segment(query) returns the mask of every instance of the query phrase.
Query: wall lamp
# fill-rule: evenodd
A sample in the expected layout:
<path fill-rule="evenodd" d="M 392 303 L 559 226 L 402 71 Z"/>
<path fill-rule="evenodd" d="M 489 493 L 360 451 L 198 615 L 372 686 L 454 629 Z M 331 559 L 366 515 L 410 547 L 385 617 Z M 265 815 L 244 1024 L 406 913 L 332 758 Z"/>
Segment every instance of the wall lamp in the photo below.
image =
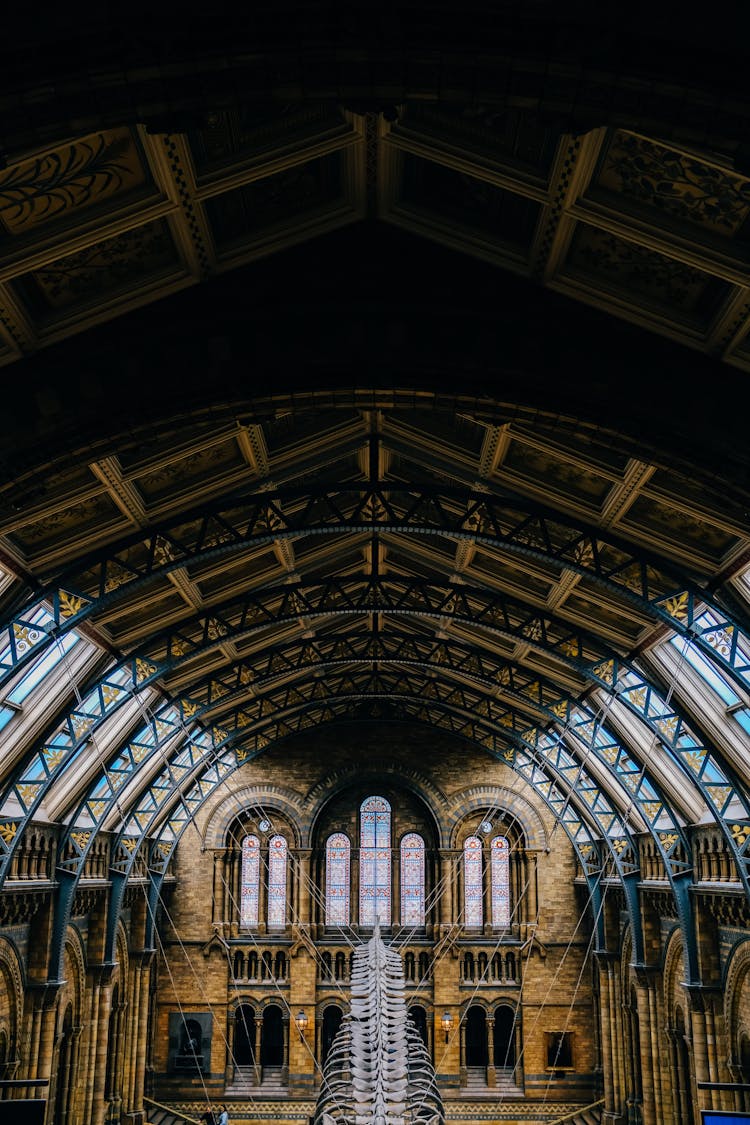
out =
<path fill-rule="evenodd" d="M 304 1040 L 305 1032 L 308 1025 L 308 1018 L 305 1012 L 301 1008 L 295 1017 L 295 1022 L 299 1032 L 301 1040 Z"/>
<path fill-rule="evenodd" d="M 445 1033 L 445 1042 L 448 1043 L 449 1039 L 449 1034 L 453 1025 L 453 1019 L 451 1013 L 447 1010 L 442 1014 L 441 1023 Z"/>

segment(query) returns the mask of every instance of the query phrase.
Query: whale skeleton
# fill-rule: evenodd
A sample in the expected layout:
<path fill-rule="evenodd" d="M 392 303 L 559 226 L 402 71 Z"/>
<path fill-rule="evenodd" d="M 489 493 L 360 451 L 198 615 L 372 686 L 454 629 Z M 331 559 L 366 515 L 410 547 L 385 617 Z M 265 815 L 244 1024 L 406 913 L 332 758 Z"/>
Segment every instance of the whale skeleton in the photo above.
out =
<path fill-rule="evenodd" d="M 407 1014 L 404 996 L 405 984 L 401 956 L 383 944 L 377 922 L 372 939 L 354 952 L 351 979 L 351 1009 L 343 1018 L 324 1065 L 322 1082 L 313 1119 L 314 1125 L 444 1125 L 445 1115 L 431 1059 L 413 1022 Z"/>

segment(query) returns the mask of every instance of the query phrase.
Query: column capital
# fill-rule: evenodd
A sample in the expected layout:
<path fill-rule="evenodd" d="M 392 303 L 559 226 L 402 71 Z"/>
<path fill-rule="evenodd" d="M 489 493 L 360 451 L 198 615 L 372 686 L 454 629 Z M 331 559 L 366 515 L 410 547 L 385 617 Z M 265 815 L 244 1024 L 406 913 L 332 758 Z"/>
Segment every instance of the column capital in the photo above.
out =
<path fill-rule="evenodd" d="M 655 983 L 660 973 L 658 966 L 645 963 L 634 963 L 629 964 L 637 985 L 648 987 Z"/>
<path fill-rule="evenodd" d="M 613 966 L 617 961 L 617 954 L 605 949 L 594 950 L 594 958 L 600 966 L 608 968 Z"/>
<path fill-rule="evenodd" d="M 45 982 L 39 982 L 30 980 L 27 985 L 27 990 L 32 996 L 34 1000 L 34 1006 L 39 1009 L 47 1010 L 54 1007 L 60 990 L 67 981 Z"/>
<path fill-rule="evenodd" d="M 681 982 L 682 986 L 689 997 L 692 1010 L 703 1013 L 713 1009 L 722 1002 L 722 994 L 719 988 L 696 982 L 691 983 Z"/>

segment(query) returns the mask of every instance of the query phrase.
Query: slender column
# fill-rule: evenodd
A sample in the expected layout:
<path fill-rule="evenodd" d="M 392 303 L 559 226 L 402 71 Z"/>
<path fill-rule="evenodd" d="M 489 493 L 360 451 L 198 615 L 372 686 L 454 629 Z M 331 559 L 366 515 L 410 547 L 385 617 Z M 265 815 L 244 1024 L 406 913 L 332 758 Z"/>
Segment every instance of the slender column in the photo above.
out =
<path fill-rule="evenodd" d="M 526 894 L 528 906 L 526 913 L 528 924 L 536 925 L 538 914 L 537 852 L 525 852 L 527 867 L 527 885 Z"/>
<path fill-rule="evenodd" d="M 651 1026 L 651 1012 L 649 1002 L 649 971 L 645 967 L 636 968 L 636 994 L 638 1021 L 638 1041 L 634 1046 L 640 1061 L 642 1108 L 643 1125 L 661 1125 L 657 1120 L 654 1087 L 655 1083 L 651 1050 L 651 1042 L 657 1031 Z"/>
<path fill-rule="evenodd" d="M 93 1125 L 103 1125 L 105 1113 L 105 1089 L 109 1055 L 116 1051 L 116 1043 L 108 1043 L 109 1035 L 111 1004 L 111 970 L 107 969 L 102 970 L 99 997 L 97 1022 L 96 1026 L 93 1080 L 88 1083 L 92 1092 L 91 1109 L 86 1119 L 91 1121 Z M 117 1058 L 114 1054 L 113 1061 Z"/>
<path fill-rule="evenodd" d="M 462 1086 L 466 1086 L 467 1078 L 466 1051 L 466 1026 L 464 1021 L 462 1020 L 459 1027 L 460 1037 L 460 1082 Z"/>
<path fill-rule="evenodd" d="M 213 884 L 212 907 L 212 919 L 214 927 L 224 932 L 224 924 L 227 917 L 224 885 L 225 849 L 216 849 L 213 853 Z"/>
<path fill-rule="evenodd" d="M 225 1086 L 230 1084 L 235 1074 L 235 1033 L 237 1021 L 236 1012 L 228 1014 L 227 1025 L 227 1043 L 225 1065 Z"/>
<path fill-rule="evenodd" d="M 689 988 L 690 1002 L 690 1026 L 693 1049 L 693 1060 L 695 1084 L 712 1081 L 709 1067 L 708 1050 L 706 1031 L 706 999 L 701 988 Z M 699 1088 L 695 1090 L 688 1074 L 686 1084 L 689 1102 L 697 1096 L 696 1104 L 699 1109 L 714 1109 L 713 1091 Z"/>
<path fill-rule="evenodd" d="M 82 1088 L 87 1076 L 81 1073 L 80 1058 L 81 1054 L 82 1034 L 83 1029 L 81 1025 L 76 1025 L 71 1030 L 70 1054 L 71 1060 L 66 1079 L 67 1087 L 65 1101 L 65 1112 L 67 1121 L 75 1121 L 77 1117 L 77 1109 Z"/>
<path fill-rule="evenodd" d="M 488 1087 L 496 1087 L 496 1070 L 494 1058 L 494 1029 L 495 1021 L 493 1017 L 487 1017 L 486 1022 L 487 1054 L 488 1063 L 486 1079 Z"/>
<path fill-rule="evenodd" d="M 663 1121 L 663 1107 L 662 1090 L 660 1078 L 659 1033 L 659 1015 L 657 989 L 658 985 L 658 978 L 653 974 L 649 983 L 648 994 L 649 1020 L 649 1032 L 654 1093 L 654 1108 L 655 1118 L 658 1123 Z"/>
<path fill-rule="evenodd" d="M 263 1019 L 256 1019 L 255 1024 L 256 1034 L 253 1041 L 257 1041 L 257 1051 L 255 1052 L 254 1081 L 254 1085 L 260 1085 L 262 1081 L 262 1067 L 261 1063 L 263 1043 Z"/>
<path fill-rule="evenodd" d="M 239 880 L 240 872 L 237 846 L 226 849 L 223 866 L 218 869 L 214 868 L 214 876 L 219 875 L 220 891 L 220 896 L 223 901 L 223 912 L 224 932 L 226 936 L 235 937 L 239 935 L 239 919 L 241 900 L 239 892 Z"/>
<path fill-rule="evenodd" d="M 595 954 L 599 972 L 600 1010 L 604 1100 L 603 1121 L 616 1120 L 615 1091 L 613 1052 L 613 1038 L 611 1000 L 609 977 L 612 970 L 612 954 L 601 950 Z"/>
<path fill-rule="evenodd" d="M 351 848 L 351 878 L 350 883 L 351 887 L 350 891 L 351 905 L 351 919 L 353 927 L 358 927 L 359 923 L 359 877 L 360 873 L 359 866 L 359 849 Z"/>
<path fill-rule="evenodd" d="M 402 923 L 401 916 L 401 906 L 400 883 L 401 872 L 400 867 L 400 848 L 395 848 L 392 853 L 392 869 L 391 873 L 392 899 L 391 906 L 392 924 L 394 927 L 398 926 Z"/>
<path fill-rule="evenodd" d="M 85 1080 L 83 1085 L 82 1108 L 82 1116 L 87 1122 L 92 1121 L 92 1112 L 94 1088 L 96 1077 L 96 1062 L 99 1028 L 99 1016 L 101 985 L 101 977 L 93 970 L 89 976 L 89 1018 Z"/>
<path fill-rule="evenodd" d="M 439 903 L 439 922 L 441 927 L 448 928 L 455 916 L 453 909 L 453 851 L 448 849 L 441 849 L 439 853 L 440 869 L 441 893 Z"/>
<path fill-rule="evenodd" d="M 144 1105 L 143 1101 L 145 1080 L 145 1072 L 147 1041 L 147 1027 L 149 1000 L 149 982 L 150 976 L 151 954 L 147 953 L 138 968 L 141 979 L 137 1028 L 138 1039 L 136 1053 L 135 1083 L 134 1100 L 136 1112 L 142 1112 Z"/>
<path fill-rule="evenodd" d="M 482 883 L 483 893 L 482 910 L 483 928 L 485 933 L 491 933 L 492 929 L 492 907 L 491 884 L 491 866 L 489 850 L 486 839 L 482 846 Z"/>
<path fill-rule="evenodd" d="M 290 1025 L 290 1019 L 287 1014 L 282 1020 L 283 1054 L 281 1081 L 284 1085 L 288 1084 L 289 1080 Z"/>
<path fill-rule="evenodd" d="M 51 1092 L 52 1067 L 55 1044 L 55 1028 L 57 1016 L 56 1002 L 57 998 L 57 986 L 47 986 L 41 985 L 38 1002 L 39 1006 L 39 1050 L 37 1063 L 31 1077 L 50 1080 L 50 1090 Z"/>
<path fill-rule="evenodd" d="M 123 1041 L 129 1005 L 127 999 L 122 999 L 118 1002 L 114 1027 L 115 1035 L 114 1045 L 108 1048 L 108 1053 L 113 1054 L 111 1088 L 105 1092 L 111 1104 L 111 1118 L 119 1122 L 121 1116 L 125 1066 Z M 123 981 L 121 987 L 125 987 Z"/>
<path fill-rule="evenodd" d="M 268 881 L 269 875 L 269 851 L 267 841 L 261 850 L 260 876 L 259 883 L 259 918 L 258 931 L 264 935 L 267 931 Z"/>
<path fill-rule="evenodd" d="M 129 1006 L 127 1012 L 127 1026 L 125 1036 L 125 1043 L 126 1051 L 123 1090 L 123 1097 L 124 1109 L 126 1113 L 132 1112 L 134 1100 L 135 1064 L 135 1053 L 137 1042 L 137 1035 L 140 988 L 140 974 L 137 967 L 137 955 L 132 955 L 130 963 L 130 989 Z"/>
<path fill-rule="evenodd" d="M 621 1018 L 614 1018 L 613 1023 L 613 1056 L 614 1070 L 616 1077 L 616 1103 L 620 1108 L 623 1104 L 626 1096 L 624 1076 L 624 1047 Z M 613 962 L 610 966 L 608 977 L 610 992 L 610 1011 L 617 1014 L 620 1010 L 621 1002 L 619 984 L 619 975 Z"/>
<path fill-rule="evenodd" d="M 299 888 L 298 911 L 298 921 L 301 926 L 309 928 L 311 920 L 311 903 L 312 899 L 310 882 L 311 858 L 311 849 L 299 849 L 298 854 L 298 884 Z"/>

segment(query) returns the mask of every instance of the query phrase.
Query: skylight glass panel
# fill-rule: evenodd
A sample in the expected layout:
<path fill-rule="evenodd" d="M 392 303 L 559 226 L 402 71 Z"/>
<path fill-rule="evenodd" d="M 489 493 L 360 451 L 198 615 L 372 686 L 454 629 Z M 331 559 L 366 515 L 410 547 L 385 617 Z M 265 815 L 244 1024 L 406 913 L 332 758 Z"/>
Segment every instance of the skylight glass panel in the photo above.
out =
<path fill-rule="evenodd" d="M 692 642 L 682 637 L 670 637 L 670 642 L 680 655 L 684 657 L 707 684 L 711 687 L 727 706 L 740 702 L 740 698 L 714 665 L 694 646 Z"/>
<path fill-rule="evenodd" d="M 66 654 L 70 652 L 79 639 L 75 631 L 71 631 L 60 638 L 33 663 L 30 669 L 7 696 L 8 701 L 18 705 L 22 703 L 39 683 L 53 671 Z"/>
<path fill-rule="evenodd" d="M 747 733 L 750 734 L 750 707 L 745 707 L 732 712 L 732 716 Z"/>

